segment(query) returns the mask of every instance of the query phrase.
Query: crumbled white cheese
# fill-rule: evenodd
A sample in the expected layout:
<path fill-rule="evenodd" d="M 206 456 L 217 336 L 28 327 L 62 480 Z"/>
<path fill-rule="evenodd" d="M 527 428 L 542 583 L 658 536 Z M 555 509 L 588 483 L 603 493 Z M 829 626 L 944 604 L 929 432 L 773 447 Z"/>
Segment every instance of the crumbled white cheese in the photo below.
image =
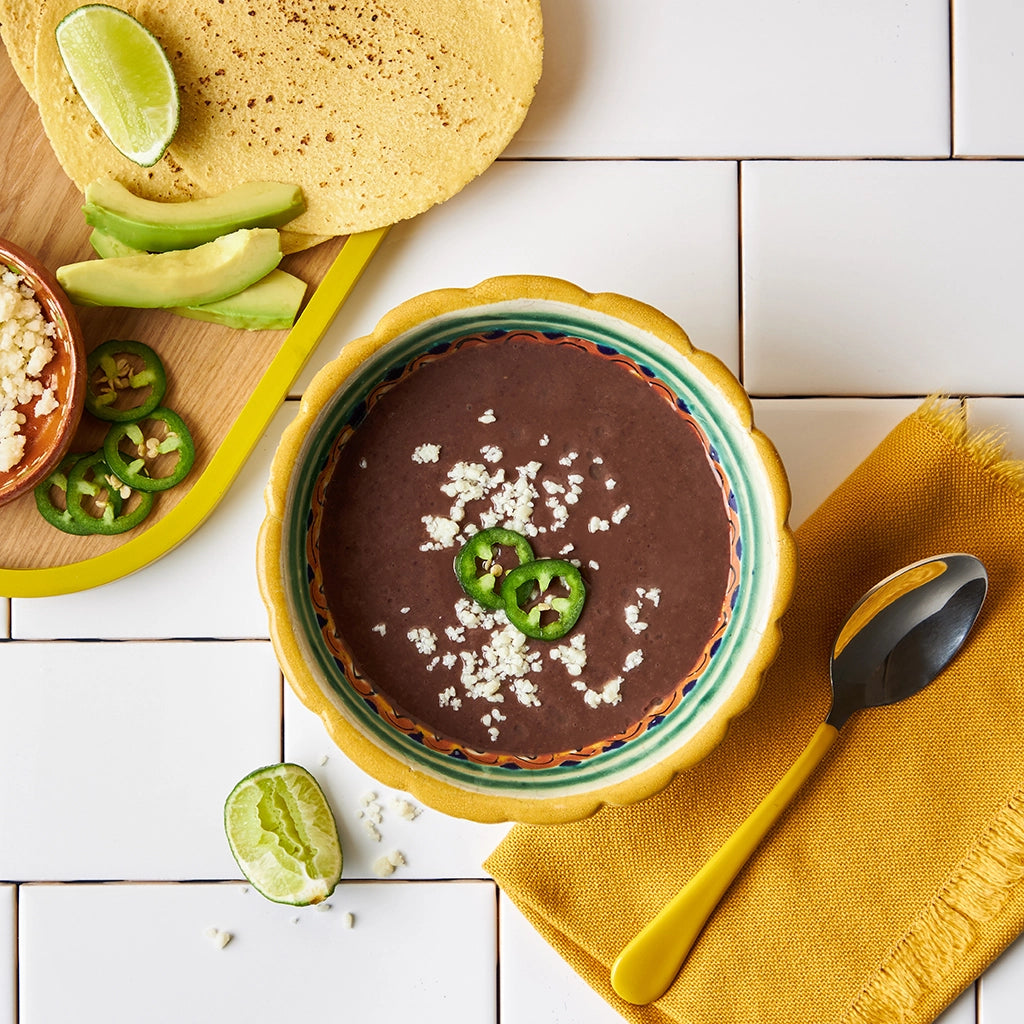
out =
<path fill-rule="evenodd" d="M 501 691 L 503 684 L 508 684 L 517 698 L 524 704 L 540 704 L 535 694 L 536 686 L 525 679 L 529 672 L 538 670 L 541 658 L 540 654 L 530 649 L 526 636 L 509 623 L 491 633 L 490 642 L 482 645 L 479 651 L 460 651 L 462 666 L 460 679 L 467 696 L 473 699 L 483 699 L 492 703 L 501 703 L 505 697 Z"/>
<path fill-rule="evenodd" d="M 586 689 L 584 693 L 584 701 L 592 708 L 596 708 L 603 704 L 617 705 L 622 700 L 620 689 L 622 682 L 621 677 L 617 677 L 605 683 L 601 690 Z"/>
<path fill-rule="evenodd" d="M 569 642 L 551 649 L 550 654 L 551 659 L 562 663 L 570 676 L 580 676 L 587 664 L 586 643 L 585 633 L 571 636 Z"/>
<path fill-rule="evenodd" d="M 458 522 L 448 517 L 432 515 L 424 515 L 421 520 L 424 524 L 430 542 L 420 545 L 421 550 L 427 551 L 453 547 L 456 543 L 459 532 Z"/>
<path fill-rule="evenodd" d="M 440 445 L 429 443 L 424 443 L 417 447 L 412 454 L 412 461 L 418 464 L 438 463 L 441 450 Z"/>
<path fill-rule="evenodd" d="M 433 654 L 436 649 L 437 637 L 427 627 L 419 627 L 408 631 L 407 638 L 416 648 L 418 653 L 426 655 Z"/>
<path fill-rule="evenodd" d="M 458 697 L 454 686 L 450 686 L 439 693 L 439 707 L 449 707 L 453 710 L 459 710 L 462 704 L 461 699 Z"/>
<path fill-rule="evenodd" d="M 575 451 L 571 451 L 561 458 L 559 460 L 559 464 L 567 467 L 572 465 L 579 456 L 579 453 Z"/>
<path fill-rule="evenodd" d="M 386 635 L 386 623 L 382 622 L 371 627 L 372 631 L 377 633 L 382 637 Z"/>
<path fill-rule="evenodd" d="M 42 380 L 43 371 L 53 358 L 56 329 L 46 318 L 34 292 L 22 276 L 6 268 L 0 275 L 0 472 L 7 472 L 20 462 L 24 454 L 26 438 L 20 431 L 27 419 L 16 407 L 36 399 L 33 414 L 44 417 L 58 407 L 53 385 Z"/>
<path fill-rule="evenodd" d="M 630 507 L 627 503 L 618 508 L 611 514 L 611 522 L 617 525 L 622 523 L 630 511 Z"/>
<path fill-rule="evenodd" d="M 643 650 L 637 649 L 628 654 L 624 662 L 622 670 L 624 673 L 632 670 L 642 664 L 643 660 Z"/>
<path fill-rule="evenodd" d="M 609 530 L 610 526 L 609 522 L 596 516 L 592 516 L 588 523 L 588 531 L 591 533 L 603 532 Z"/>
<path fill-rule="evenodd" d="M 411 821 L 418 817 L 421 812 L 420 808 L 405 798 L 396 796 L 392 799 L 391 804 L 392 808 L 398 816 L 404 820 Z"/>
<path fill-rule="evenodd" d="M 389 853 L 379 858 L 374 862 L 373 867 L 374 872 L 378 877 L 383 878 L 390 876 L 399 867 L 403 866 L 406 862 L 403 854 L 399 850 L 394 850 Z"/>
<path fill-rule="evenodd" d="M 219 949 L 223 949 L 231 941 L 233 937 L 232 933 L 213 927 L 209 927 L 205 932 L 206 937 Z"/>
<path fill-rule="evenodd" d="M 628 627 L 634 634 L 638 634 L 648 628 L 648 623 L 640 620 L 640 613 L 641 607 L 639 603 L 635 605 L 628 605 L 625 609 L 625 620 Z"/>
<path fill-rule="evenodd" d="M 616 480 L 612 478 L 608 478 L 605 482 L 605 486 L 608 491 L 613 490 L 617 484 Z"/>
<path fill-rule="evenodd" d="M 504 454 L 501 448 L 495 445 L 490 445 L 481 448 L 480 452 L 486 462 L 491 463 L 495 463 L 500 462 Z"/>
<path fill-rule="evenodd" d="M 538 441 L 538 445 L 541 447 L 546 447 L 550 442 L 550 438 L 548 434 L 544 434 Z"/>
<path fill-rule="evenodd" d="M 496 420 L 493 409 L 487 409 L 478 419 L 479 423 L 488 424 L 495 422 Z"/>

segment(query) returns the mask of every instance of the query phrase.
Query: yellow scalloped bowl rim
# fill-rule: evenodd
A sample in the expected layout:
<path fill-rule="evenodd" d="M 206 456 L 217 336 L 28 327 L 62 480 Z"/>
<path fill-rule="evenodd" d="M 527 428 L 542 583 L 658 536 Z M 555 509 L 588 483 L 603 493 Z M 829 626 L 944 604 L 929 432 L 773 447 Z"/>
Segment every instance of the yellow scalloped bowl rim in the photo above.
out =
<path fill-rule="evenodd" d="M 426 805 L 450 815 L 485 822 L 557 823 L 585 818 L 604 806 L 629 805 L 659 792 L 679 773 L 698 763 L 720 743 L 731 721 L 749 706 L 780 644 L 779 619 L 790 601 L 795 573 L 795 546 L 789 525 L 790 489 L 783 464 L 771 441 L 754 426 L 750 398 L 732 373 L 716 356 L 694 347 L 680 325 L 650 305 L 616 293 L 591 293 L 558 278 L 518 275 L 489 279 L 467 289 L 440 289 L 411 298 L 385 315 L 370 334 L 346 344 L 336 359 L 322 367 L 305 391 L 296 418 L 286 429 L 274 457 L 265 494 L 267 512 L 260 529 L 257 550 L 257 572 L 261 595 L 268 611 L 271 640 L 286 679 L 302 703 L 321 718 L 331 739 L 357 766 L 386 786 L 409 793 Z M 404 336 L 440 321 L 493 307 L 508 308 L 510 303 L 536 309 L 570 309 L 577 317 L 614 321 L 655 340 L 672 360 L 710 386 L 732 420 L 731 430 L 741 436 L 759 482 L 757 521 L 769 540 L 759 551 L 760 616 L 742 663 L 730 670 L 727 692 L 720 695 L 711 715 L 667 750 L 656 750 L 631 771 L 596 778 L 590 786 L 532 786 L 539 773 L 521 772 L 512 787 L 450 779 L 405 756 L 400 746 L 370 734 L 343 712 L 318 673 L 289 596 L 286 526 L 296 478 L 326 411 L 364 366 Z"/>

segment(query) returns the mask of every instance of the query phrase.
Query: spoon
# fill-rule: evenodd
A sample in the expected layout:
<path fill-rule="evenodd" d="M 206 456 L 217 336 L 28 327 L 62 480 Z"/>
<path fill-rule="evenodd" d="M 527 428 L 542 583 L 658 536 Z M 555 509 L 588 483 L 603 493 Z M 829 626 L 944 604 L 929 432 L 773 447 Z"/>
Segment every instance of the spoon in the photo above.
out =
<path fill-rule="evenodd" d="M 919 692 L 943 670 L 962 645 L 979 612 L 987 590 L 988 576 L 981 562 L 969 554 L 954 553 L 917 561 L 884 579 L 864 595 L 849 614 L 839 632 L 832 651 L 830 669 L 833 697 L 830 712 L 796 762 L 719 850 L 621 952 L 611 970 L 611 985 L 618 995 L 632 1004 L 645 1005 L 660 997 L 671 985 L 705 924 L 741 869 L 834 743 L 840 729 L 854 711 L 896 703 Z"/>

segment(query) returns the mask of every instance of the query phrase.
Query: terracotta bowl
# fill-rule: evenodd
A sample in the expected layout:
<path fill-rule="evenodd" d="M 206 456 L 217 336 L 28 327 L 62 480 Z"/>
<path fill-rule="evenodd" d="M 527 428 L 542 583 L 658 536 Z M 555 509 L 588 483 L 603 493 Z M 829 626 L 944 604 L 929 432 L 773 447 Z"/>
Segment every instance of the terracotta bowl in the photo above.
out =
<path fill-rule="evenodd" d="M 285 675 L 301 701 L 322 719 L 331 738 L 358 766 L 381 782 L 446 813 L 483 822 L 516 821 L 541 824 L 580 819 L 607 805 L 627 805 L 657 792 L 718 745 L 730 721 L 750 704 L 779 643 L 778 619 L 789 600 L 794 572 L 793 542 L 788 526 L 789 490 L 783 466 L 770 441 L 753 426 L 750 402 L 742 387 L 718 359 L 693 347 L 681 327 L 653 308 L 623 296 L 589 294 L 564 281 L 536 276 L 492 279 L 470 289 L 431 292 L 408 301 L 384 317 L 371 335 L 351 342 L 313 380 L 276 453 L 266 494 L 267 512 L 259 538 L 258 573 L 274 646 Z M 458 349 L 468 337 L 508 330 L 533 332 L 550 344 L 584 347 L 597 357 L 631 367 L 701 439 L 728 525 L 728 580 L 716 600 L 719 620 L 695 664 L 682 666 L 665 685 L 672 691 L 628 730 L 587 747 L 542 757 L 489 754 L 429 732 L 388 704 L 386 680 L 365 679 L 356 668 L 324 602 L 324 551 L 332 546 L 332 535 L 321 530 L 326 488 L 340 451 L 357 432 L 367 409 L 420 366 Z M 367 521 L 367 545 L 375 544 L 375 523 Z"/>
<path fill-rule="evenodd" d="M 20 461 L 9 471 L 0 473 L 0 506 L 29 492 L 50 474 L 69 448 L 83 412 L 86 377 L 86 359 L 82 334 L 73 306 L 54 277 L 39 260 L 20 247 L 4 239 L 0 239 L 0 271 L 7 267 L 24 277 L 33 290 L 46 318 L 56 326 L 53 357 L 43 371 L 42 381 L 53 386 L 59 407 L 46 415 L 38 416 L 33 413 L 34 401 L 18 408 L 27 418 L 20 431 L 26 438 L 24 453 Z"/>

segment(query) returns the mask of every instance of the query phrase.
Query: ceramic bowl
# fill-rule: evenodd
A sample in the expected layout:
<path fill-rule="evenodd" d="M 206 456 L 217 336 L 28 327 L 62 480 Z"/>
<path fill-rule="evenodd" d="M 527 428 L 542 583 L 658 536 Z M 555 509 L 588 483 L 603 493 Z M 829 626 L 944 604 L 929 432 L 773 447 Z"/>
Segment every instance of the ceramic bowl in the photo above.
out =
<path fill-rule="evenodd" d="M 491 279 L 471 289 L 433 291 L 410 300 L 386 315 L 370 335 L 352 342 L 315 376 L 275 455 L 266 494 L 267 512 L 259 537 L 258 574 L 275 650 L 285 675 L 300 700 L 322 719 L 331 738 L 358 766 L 381 782 L 448 814 L 485 822 L 512 821 L 545 824 L 584 818 L 605 805 L 626 805 L 652 795 L 718 745 L 730 720 L 749 705 L 780 641 L 777 621 L 789 600 L 794 574 L 793 542 L 787 523 L 790 488 L 774 446 L 753 425 L 750 401 L 740 384 L 718 359 L 693 347 L 681 327 L 655 309 L 625 296 L 589 293 L 558 279 L 521 276 Z M 318 521 L 332 462 L 367 406 L 422 358 L 449 348 L 455 340 L 477 332 L 511 328 L 581 339 L 605 356 L 630 361 L 640 376 L 664 392 L 700 435 L 721 483 L 730 521 L 730 576 L 720 628 L 709 641 L 699 667 L 682 666 L 673 697 L 631 732 L 585 751 L 535 761 L 513 757 L 474 757 L 392 713 L 372 682 L 360 677 L 339 647 L 323 605 Z"/>
<path fill-rule="evenodd" d="M 4 239 L 0 239 L 0 271 L 8 267 L 24 278 L 33 290 L 47 320 L 56 326 L 53 357 L 43 371 L 43 381 L 53 387 L 58 407 L 48 414 L 37 416 L 32 412 L 34 401 L 19 409 L 27 418 L 20 430 L 27 440 L 22 458 L 10 471 L 0 473 L 0 506 L 32 491 L 58 464 L 70 445 L 82 415 L 86 380 L 86 358 L 82 334 L 73 306 L 54 277 L 39 260 L 20 247 Z"/>

